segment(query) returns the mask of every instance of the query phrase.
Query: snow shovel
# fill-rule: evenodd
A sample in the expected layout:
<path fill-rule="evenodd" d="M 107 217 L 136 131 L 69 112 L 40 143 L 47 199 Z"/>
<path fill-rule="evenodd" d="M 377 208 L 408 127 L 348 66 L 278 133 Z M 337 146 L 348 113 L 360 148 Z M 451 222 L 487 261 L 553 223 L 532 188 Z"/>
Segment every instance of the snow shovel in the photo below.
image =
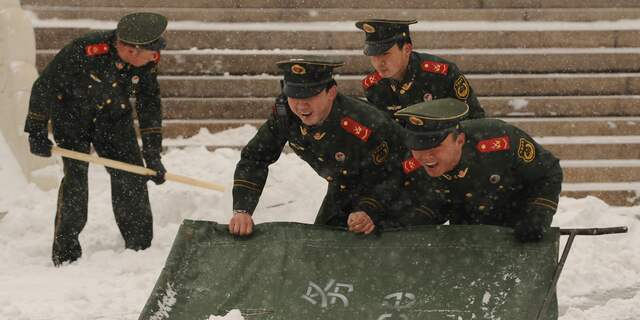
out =
<path fill-rule="evenodd" d="M 119 161 L 99 157 L 54 146 L 52 148 L 52 153 L 68 158 L 83 161 L 96 164 L 145 176 L 152 176 L 156 175 L 156 172 L 147 168 Z M 188 177 L 172 174 L 167 172 L 164 179 L 189 185 L 223 192 L 225 188 L 221 185 Z"/>
<path fill-rule="evenodd" d="M 541 320 L 546 313 L 550 302 L 555 291 L 555 288 L 572 245 L 574 239 L 576 235 L 600 235 L 620 233 L 626 233 L 629 229 L 625 226 L 619 226 L 621 227 L 598 228 L 589 228 L 567 229 L 560 229 L 560 235 L 570 235 L 566 243 L 560 260 L 556 268 L 553 279 L 545 298 L 536 318 L 536 320 Z"/>

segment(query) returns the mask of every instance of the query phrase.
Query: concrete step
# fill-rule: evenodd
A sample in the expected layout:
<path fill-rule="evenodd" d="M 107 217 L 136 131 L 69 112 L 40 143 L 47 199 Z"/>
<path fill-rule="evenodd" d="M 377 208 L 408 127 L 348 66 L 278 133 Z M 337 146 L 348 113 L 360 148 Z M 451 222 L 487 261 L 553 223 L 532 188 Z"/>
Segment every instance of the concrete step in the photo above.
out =
<path fill-rule="evenodd" d="M 297 23 L 289 24 L 285 23 L 223 24 L 186 23 L 175 22 L 166 31 L 167 49 L 189 49 L 193 48 L 208 49 L 304 49 L 308 50 L 337 49 L 362 50 L 364 34 L 350 22 L 333 22 Z M 640 47 L 640 30 L 584 30 L 585 27 L 577 27 L 572 31 L 567 25 L 562 30 L 564 23 L 549 23 L 552 30 L 540 29 L 540 24 L 526 24 L 515 29 L 531 29 L 529 30 L 510 30 L 513 26 L 493 23 L 487 23 L 486 30 L 472 29 L 474 22 L 459 22 L 465 30 L 456 27 L 455 22 L 440 25 L 439 30 L 428 29 L 420 30 L 423 26 L 412 32 L 412 38 L 417 47 L 427 45 L 432 49 L 489 48 L 587 48 Z M 49 23 L 45 21 L 34 22 L 37 49 L 59 49 L 73 39 L 87 32 L 92 28 L 99 29 L 115 28 L 115 22 L 98 24 L 88 20 L 65 24 L 77 27 L 60 27 L 60 22 L 56 21 Z"/>
<path fill-rule="evenodd" d="M 348 2 L 336 0 L 331 0 L 316 2 L 311 1 L 279 0 L 193 0 L 179 2 L 168 0 L 148 0 L 143 2 L 132 0 L 87 0 L 79 2 L 73 2 L 73 6 L 84 7 L 143 7 L 147 8 L 158 7 L 226 8 L 395 8 L 398 4 L 383 0 L 353 1 Z M 611 3 L 607 0 L 574 1 L 559 2 L 551 0 L 541 0 L 537 1 L 525 0 L 514 1 L 508 0 L 434 0 L 430 1 L 412 0 L 407 0 L 403 2 L 403 8 L 420 8 L 429 9 L 442 8 L 447 9 L 468 8 L 578 8 L 640 7 L 635 0 L 622 0 Z M 70 2 L 63 0 L 22 0 L 21 5 L 30 5 L 67 6 Z"/>
<path fill-rule="evenodd" d="M 615 180 L 619 175 L 626 176 L 629 171 L 633 171 L 632 176 L 639 177 L 637 167 L 631 169 L 627 168 L 599 168 L 596 163 L 596 167 L 588 168 L 564 168 L 565 181 L 561 195 L 565 197 L 582 198 L 589 196 L 596 197 L 613 206 L 631 206 L 640 204 L 640 180 L 628 182 L 622 182 Z M 242 146 L 206 146 L 207 149 L 212 151 L 219 148 L 229 148 L 240 149 Z M 593 182 L 582 177 L 591 175 L 595 175 L 605 182 Z M 186 146 L 175 144 L 167 148 L 183 148 Z M 285 152 L 289 152 L 285 148 Z"/>
<path fill-rule="evenodd" d="M 465 74 L 484 73 L 545 73 L 632 72 L 640 70 L 640 48 L 570 48 L 566 49 L 472 49 L 450 50 L 417 50 L 441 56 L 456 63 Z M 162 61 L 160 65 L 160 73 L 164 75 L 208 75 L 239 74 L 274 74 L 280 72 L 274 63 L 293 57 L 326 56 L 344 61 L 345 65 L 339 69 L 341 74 L 350 74 L 365 75 L 373 70 L 368 57 L 364 56 L 361 50 L 327 50 L 317 51 L 295 50 L 164 50 L 162 54 Z M 58 51 L 57 50 L 37 50 L 37 67 L 40 71 L 48 64 Z"/>
<path fill-rule="evenodd" d="M 535 118 L 527 119 L 507 118 L 506 120 L 524 130 L 532 136 L 557 136 L 566 137 L 589 136 L 636 136 L 640 135 L 640 118 L 636 117 L 630 117 L 626 118 L 563 118 L 551 119 Z M 175 137 L 179 136 L 188 137 L 192 136 L 198 133 L 201 128 L 205 128 L 211 132 L 217 132 L 242 126 L 246 124 L 257 126 L 261 125 L 265 120 L 263 119 L 232 119 L 218 120 L 213 119 L 209 120 L 165 120 L 163 123 L 163 131 L 166 137 Z"/>
<path fill-rule="evenodd" d="M 640 136 L 628 135 L 596 136 L 540 136 L 533 135 L 534 139 L 559 158 L 565 160 L 600 160 L 604 159 L 635 160 L 640 159 Z M 225 129 L 236 128 L 247 125 L 255 127 L 251 131 L 262 124 L 262 120 L 252 120 L 242 123 L 235 122 L 231 120 L 210 123 L 206 121 L 179 121 L 165 120 L 163 129 L 165 137 L 170 140 L 165 140 L 164 145 L 173 147 L 190 145 L 194 146 L 205 145 L 211 147 L 216 147 L 215 141 L 222 140 L 214 137 L 218 134 L 226 134 L 219 132 Z M 230 145 L 227 139 L 222 139 L 227 147 L 239 147 L 245 144 L 248 140 L 241 140 Z M 198 137 L 190 140 L 183 140 L 182 137 L 191 137 L 196 133 Z M 240 128 L 243 132 L 248 129 Z M 206 130 L 201 133 L 201 129 Z"/>
<path fill-rule="evenodd" d="M 625 136 L 640 135 L 640 117 L 596 117 L 592 118 L 582 117 L 576 118 L 510 118 L 504 119 L 533 136 Z"/>
<path fill-rule="evenodd" d="M 468 79 L 478 96 L 557 96 L 608 95 L 640 95 L 640 73 L 595 73 L 593 74 L 536 74 L 532 75 L 520 74 L 483 74 L 469 75 Z M 281 76 L 263 75 L 259 76 L 160 76 L 159 80 L 163 97 L 269 97 L 276 96 L 280 91 L 279 81 Z M 338 83 L 340 92 L 349 95 L 359 96 L 363 94 L 362 83 L 362 76 L 337 75 L 336 79 Z"/>
<path fill-rule="evenodd" d="M 160 7 L 169 8 L 173 7 L 192 8 L 318 8 L 396 8 L 399 3 L 385 0 L 350 1 L 334 0 L 315 1 L 293 0 L 193 0 L 183 1 L 161 0 L 147 0 L 143 1 L 129 0 L 85 0 L 73 2 L 73 6 L 80 7 L 114 7 L 149 8 Z M 612 2 L 608 0 L 592 0 L 584 1 L 572 0 L 563 2 L 552 0 L 434 0 L 427 1 L 419 0 L 405 0 L 401 2 L 403 8 L 412 9 L 434 9 L 438 8 L 449 9 L 467 8 L 471 9 L 486 8 L 609 8 L 613 7 L 622 8 L 635 8 L 640 7 L 639 2 L 632 0 L 620 0 Z M 29 5 L 68 6 L 70 1 L 62 0 L 22 0 L 21 5 Z"/>
<path fill-rule="evenodd" d="M 544 96 L 540 97 L 480 97 L 480 102 L 489 116 L 494 117 L 504 116 L 515 117 L 573 117 L 584 116 L 588 117 L 599 116 L 640 116 L 640 96 L 584 96 L 580 97 L 572 96 L 567 97 L 559 96 Z M 271 112 L 275 97 L 267 97 L 257 98 L 250 97 L 246 98 L 163 98 L 164 119 L 243 119 L 266 118 Z"/>
<path fill-rule="evenodd" d="M 640 182 L 640 160 L 565 160 L 561 161 L 564 175 L 564 181 L 573 183 L 614 182 Z"/>
<path fill-rule="evenodd" d="M 628 183 L 608 182 L 610 183 L 564 183 L 562 189 L 563 190 L 561 194 L 563 196 L 575 198 L 583 198 L 589 196 L 597 197 L 609 204 L 615 206 L 634 206 L 640 204 L 640 182 Z"/>
<path fill-rule="evenodd" d="M 548 136 L 535 136 L 536 141 L 561 159 L 595 160 L 606 159 L 633 160 L 640 159 L 640 136 L 617 136 L 562 136 L 558 137 Z"/>
<path fill-rule="evenodd" d="M 292 8 L 288 9 L 276 8 L 171 8 L 160 7 L 149 9 L 166 16 L 172 21 L 234 22 L 268 22 L 272 21 L 295 22 L 334 21 L 354 21 L 370 18 L 401 19 L 411 18 L 423 21 L 576 21 L 595 21 L 629 19 L 638 19 L 640 15 L 640 8 L 566 8 L 558 9 L 554 8 L 540 9 L 521 8 L 513 9 L 500 8 L 472 9 L 428 9 L 390 8 L 386 9 L 372 8 L 352 8 L 348 10 L 341 8 Z M 67 20 L 76 19 L 116 20 L 133 10 L 129 7 L 92 7 L 70 6 L 26 5 L 22 8 L 33 12 L 40 19 L 63 19 Z"/>

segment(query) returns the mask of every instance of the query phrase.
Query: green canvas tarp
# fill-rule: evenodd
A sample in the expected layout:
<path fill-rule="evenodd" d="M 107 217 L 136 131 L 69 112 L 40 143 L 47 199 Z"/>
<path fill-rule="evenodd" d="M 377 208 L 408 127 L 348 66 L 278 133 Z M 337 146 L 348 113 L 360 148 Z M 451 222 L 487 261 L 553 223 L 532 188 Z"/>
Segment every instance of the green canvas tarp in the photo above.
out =
<path fill-rule="evenodd" d="M 527 244 L 515 242 L 511 229 L 492 226 L 424 226 L 367 236 L 354 234 L 338 228 L 294 223 L 268 223 L 256 225 L 253 236 L 242 238 L 229 235 L 226 225 L 213 222 L 185 220 L 177 235 L 165 266 L 139 319 L 150 320 L 173 319 L 206 320 L 213 315 L 224 315 L 232 309 L 239 309 L 245 319 L 365 319 L 369 320 L 398 319 L 462 320 L 481 319 L 525 320 L 535 319 L 550 286 L 557 263 L 559 231 L 554 227 L 542 242 Z M 544 319 L 557 319 L 557 306 L 554 298 Z"/>

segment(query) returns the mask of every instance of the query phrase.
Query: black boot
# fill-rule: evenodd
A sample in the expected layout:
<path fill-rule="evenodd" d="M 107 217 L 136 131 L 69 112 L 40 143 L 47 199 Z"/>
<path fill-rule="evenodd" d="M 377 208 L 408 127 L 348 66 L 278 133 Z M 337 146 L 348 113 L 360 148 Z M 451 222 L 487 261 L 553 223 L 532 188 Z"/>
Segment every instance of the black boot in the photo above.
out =
<path fill-rule="evenodd" d="M 54 266 L 59 267 L 66 262 L 71 263 L 75 261 L 80 258 L 82 254 L 82 250 L 80 245 L 78 239 L 63 239 L 59 238 L 59 239 L 54 240 L 52 252 L 52 259 Z"/>

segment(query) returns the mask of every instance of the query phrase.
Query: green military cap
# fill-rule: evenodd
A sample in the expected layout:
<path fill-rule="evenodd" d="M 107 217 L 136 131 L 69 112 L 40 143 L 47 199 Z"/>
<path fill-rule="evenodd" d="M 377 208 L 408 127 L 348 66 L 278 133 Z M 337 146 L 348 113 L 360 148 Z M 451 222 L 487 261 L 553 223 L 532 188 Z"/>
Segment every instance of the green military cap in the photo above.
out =
<path fill-rule="evenodd" d="M 340 61 L 336 61 L 319 58 L 311 58 L 307 59 L 292 59 L 276 62 L 277 66 L 284 72 L 284 84 L 283 91 L 285 95 L 289 97 L 302 99 L 314 96 L 320 93 L 333 79 L 333 69 L 342 66 L 344 63 Z"/>
<path fill-rule="evenodd" d="M 412 24 L 417 23 L 417 20 L 397 20 L 375 19 L 357 21 L 355 26 L 365 32 L 365 41 L 364 54 L 368 56 L 373 56 L 382 54 L 391 48 L 398 40 L 405 39 L 409 39 L 409 25 Z"/>
<path fill-rule="evenodd" d="M 162 36 L 168 23 L 167 18 L 159 14 L 147 12 L 135 12 L 127 15 L 121 18 L 117 26 L 116 34 L 119 40 L 127 44 L 144 49 L 155 51 L 163 50 L 166 45 L 166 41 Z"/>
<path fill-rule="evenodd" d="M 406 124 L 404 129 L 406 136 L 405 143 L 411 150 L 419 150 L 430 149 L 436 147 L 452 132 L 458 127 L 459 122 L 467 117 L 469 110 L 469 106 L 465 103 L 459 100 L 452 98 L 446 98 L 422 102 L 408 107 L 399 111 L 394 114 L 399 119 L 405 120 Z"/>

